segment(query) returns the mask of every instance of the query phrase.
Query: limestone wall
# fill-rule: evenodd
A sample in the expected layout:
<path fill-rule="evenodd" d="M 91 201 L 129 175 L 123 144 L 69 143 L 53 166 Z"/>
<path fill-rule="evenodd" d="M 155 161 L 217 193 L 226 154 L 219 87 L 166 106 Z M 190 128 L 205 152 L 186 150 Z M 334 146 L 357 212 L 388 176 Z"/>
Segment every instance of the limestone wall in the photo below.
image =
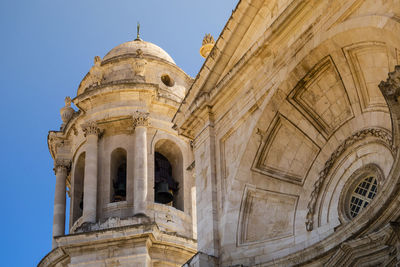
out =
<path fill-rule="evenodd" d="M 203 197 L 198 198 L 197 209 L 209 211 L 197 221 L 208 230 L 198 227 L 199 235 L 206 234 L 205 240 L 199 240 L 199 251 L 218 258 L 221 266 L 246 265 L 272 265 L 285 257 L 291 261 L 279 261 L 283 265 L 290 265 L 308 260 L 317 262 L 318 255 L 333 250 L 361 226 L 372 225 L 378 212 L 387 208 L 377 201 L 373 202 L 353 221 L 343 215 L 343 196 L 356 172 L 371 164 L 377 166 L 382 175 L 378 189 L 384 191 L 390 186 L 389 179 L 396 153 L 392 143 L 392 122 L 386 102 L 377 86 L 400 61 L 400 25 L 396 19 L 400 12 L 400 6 L 393 1 L 291 1 L 288 8 L 267 29 L 257 16 L 252 20 L 246 33 L 239 27 L 231 33 L 226 29 L 221 36 L 242 39 L 243 45 L 235 52 L 226 46 L 226 50 L 216 51 L 207 68 L 199 72 L 208 74 L 204 81 L 197 79 L 192 87 L 198 89 L 198 94 L 189 92 L 188 99 L 194 100 L 181 107 L 181 112 L 191 110 L 191 116 L 177 115 L 174 120 L 183 131 L 195 139 L 197 189 Z M 248 25 L 247 3 L 241 3 L 232 18 L 238 24 Z M 254 6 L 258 5 L 268 13 L 270 1 L 254 1 Z M 227 56 L 230 67 L 222 73 L 219 65 Z M 257 36 L 261 30 L 264 34 L 251 42 L 245 36 Z M 300 252 L 312 246 L 315 250 L 308 254 Z"/>

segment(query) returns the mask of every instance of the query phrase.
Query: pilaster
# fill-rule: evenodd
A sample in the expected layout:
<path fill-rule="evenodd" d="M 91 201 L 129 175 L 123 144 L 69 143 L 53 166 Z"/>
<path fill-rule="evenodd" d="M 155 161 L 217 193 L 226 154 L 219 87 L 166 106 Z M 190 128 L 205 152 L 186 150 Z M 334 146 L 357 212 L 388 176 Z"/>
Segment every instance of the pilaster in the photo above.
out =
<path fill-rule="evenodd" d="M 197 228 L 198 230 L 197 235 L 202 238 L 198 238 L 198 251 L 209 256 L 218 257 L 219 253 L 218 225 L 217 192 L 215 146 L 215 132 L 212 114 L 208 112 L 208 118 L 202 131 L 194 140 L 194 151 L 196 166 L 196 178 Z"/>

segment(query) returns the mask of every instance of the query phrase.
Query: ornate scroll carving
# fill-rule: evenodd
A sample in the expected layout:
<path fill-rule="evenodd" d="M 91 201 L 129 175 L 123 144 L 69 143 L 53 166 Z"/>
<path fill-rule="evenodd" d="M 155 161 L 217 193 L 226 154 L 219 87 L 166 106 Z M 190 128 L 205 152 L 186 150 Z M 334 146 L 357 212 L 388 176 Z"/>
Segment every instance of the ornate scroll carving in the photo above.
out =
<path fill-rule="evenodd" d="M 148 120 L 149 113 L 145 112 L 142 112 L 136 111 L 133 116 L 133 127 L 135 128 L 139 126 L 142 126 L 147 127 L 149 124 Z"/>
<path fill-rule="evenodd" d="M 397 102 L 400 95 L 400 65 L 397 65 L 394 71 L 389 73 L 387 78 L 386 81 L 382 81 L 379 85 L 379 87 L 382 93 L 386 96 L 393 99 L 393 100 Z"/>
<path fill-rule="evenodd" d="M 54 161 L 54 172 L 57 173 L 59 171 L 64 171 L 69 172 L 71 167 L 71 161 L 72 160 L 59 158 Z"/>
<path fill-rule="evenodd" d="M 358 132 L 349 137 L 337 147 L 330 157 L 326 162 L 323 169 L 319 174 L 318 178 L 314 184 L 313 189 L 307 207 L 308 210 L 306 218 L 306 227 L 307 231 L 313 231 L 313 220 L 315 209 L 317 199 L 323 184 L 328 175 L 338 159 L 348 148 L 357 142 L 364 139 L 368 137 L 373 137 L 377 138 L 381 140 L 386 144 L 393 150 L 392 145 L 392 139 L 391 135 L 387 131 L 380 129 L 373 128 L 371 129 L 365 129 Z"/>
<path fill-rule="evenodd" d="M 88 135 L 97 135 L 101 132 L 100 131 L 98 127 L 96 122 L 91 121 L 81 125 L 85 138 Z"/>

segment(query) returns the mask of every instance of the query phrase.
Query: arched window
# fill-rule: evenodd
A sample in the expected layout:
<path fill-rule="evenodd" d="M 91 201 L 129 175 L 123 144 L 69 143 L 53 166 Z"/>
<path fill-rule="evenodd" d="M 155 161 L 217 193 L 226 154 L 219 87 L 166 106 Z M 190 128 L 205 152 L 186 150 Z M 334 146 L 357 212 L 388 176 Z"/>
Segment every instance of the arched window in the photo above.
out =
<path fill-rule="evenodd" d="M 377 192 L 377 180 L 374 176 L 370 175 L 369 174 L 366 178 L 362 179 L 356 187 L 351 195 L 350 199 L 349 208 L 350 216 L 353 218 L 357 216 L 364 208 L 366 208 L 375 196 Z"/>
<path fill-rule="evenodd" d="M 111 192 L 110 197 L 110 201 L 113 202 L 125 201 L 126 199 L 127 172 L 127 161 L 126 152 L 123 148 L 118 148 L 112 152 L 111 157 L 111 168 L 110 172 L 111 176 L 110 191 Z"/>
<path fill-rule="evenodd" d="M 339 201 L 339 217 L 342 222 L 351 220 L 360 214 L 373 200 L 379 191 L 379 187 L 380 181 L 382 181 L 384 176 L 381 170 L 377 165 L 373 164 L 367 164 L 354 172 L 347 181 L 343 188 Z"/>
<path fill-rule="evenodd" d="M 154 149 L 154 196 L 155 202 L 170 205 L 180 210 L 184 211 L 184 196 L 183 162 L 182 154 L 179 146 L 172 141 L 167 139 L 163 139 L 156 142 Z"/>
<path fill-rule="evenodd" d="M 161 153 L 155 152 L 155 160 L 154 158 L 155 164 L 154 170 L 155 184 L 154 186 L 155 190 L 155 203 L 168 204 L 172 202 L 174 198 L 174 194 L 178 193 L 178 183 L 174 179 L 172 175 L 172 167 L 170 163 L 167 158 L 162 155 Z"/>
<path fill-rule="evenodd" d="M 81 153 L 76 161 L 74 171 L 73 184 L 73 188 L 72 211 L 72 224 L 78 219 L 82 216 L 83 210 L 83 201 L 84 183 L 85 161 L 85 152 L 84 152 L 82 153 Z"/>

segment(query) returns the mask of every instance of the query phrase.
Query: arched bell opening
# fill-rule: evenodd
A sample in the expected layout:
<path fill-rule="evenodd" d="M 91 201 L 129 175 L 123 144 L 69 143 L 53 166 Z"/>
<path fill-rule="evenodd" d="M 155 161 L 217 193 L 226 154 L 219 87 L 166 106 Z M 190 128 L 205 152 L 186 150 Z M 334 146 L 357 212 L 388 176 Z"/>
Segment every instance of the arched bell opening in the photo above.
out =
<path fill-rule="evenodd" d="M 184 209 L 183 201 L 184 199 L 183 168 L 182 155 L 178 146 L 170 140 L 160 140 L 155 144 L 154 163 L 154 202 L 172 206 L 183 211 Z"/>
<path fill-rule="evenodd" d="M 82 153 L 81 153 L 76 161 L 74 170 L 73 185 L 72 211 L 72 225 L 82 216 L 83 212 L 83 201 L 84 183 L 85 161 L 85 152 L 84 152 Z"/>
<path fill-rule="evenodd" d="M 110 172 L 111 176 L 110 191 L 110 202 L 117 202 L 126 200 L 127 173 L 127 155 L 126 150 L 121 148 L 117 148 L 112 152 L 111 157 L 111 168 Z"/>
<path fill-rule="evenodd" d="M 178 182 L 175 181 L 172 175 L 172 167 L 168 159 L 158 152 L 155 152 L 154 164 L 155 164 L 154 170 L 155 184 L 154 183 L 155 195 L 154 193 L 156 203 L 167 204 L 171 204 L 174 198 L 174 194 L 177 194 L 178 190 Z"/>

